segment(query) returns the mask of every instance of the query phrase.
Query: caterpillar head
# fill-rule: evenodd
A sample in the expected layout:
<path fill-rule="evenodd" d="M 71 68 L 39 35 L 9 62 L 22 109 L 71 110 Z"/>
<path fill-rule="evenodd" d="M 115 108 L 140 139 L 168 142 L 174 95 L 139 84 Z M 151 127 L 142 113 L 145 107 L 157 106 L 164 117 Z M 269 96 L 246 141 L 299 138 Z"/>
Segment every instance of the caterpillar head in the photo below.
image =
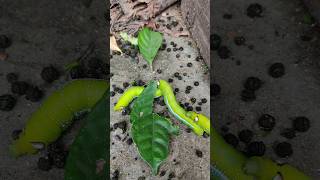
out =
<path fill-rule="evenodd" d="M 195 112 L 193 111 L 189 111 L 188 113 L 187 111 L 187 116 L 192 119 L 208 134 L 210 134 L 210 119 L 203 115 Z"/>

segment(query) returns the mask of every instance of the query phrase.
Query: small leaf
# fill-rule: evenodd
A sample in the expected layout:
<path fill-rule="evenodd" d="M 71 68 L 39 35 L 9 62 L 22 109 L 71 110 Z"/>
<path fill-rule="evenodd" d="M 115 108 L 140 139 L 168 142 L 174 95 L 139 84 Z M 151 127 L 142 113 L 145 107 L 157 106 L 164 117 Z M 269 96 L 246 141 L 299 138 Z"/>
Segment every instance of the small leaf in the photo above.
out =
<path fill-rule="evenodd" d="M 132 138 L 136 145 L 141 156 L 149 165 L 152 169 L 153 174 L 155 175 L 158 173 L 158 169 L 160 165 L 167 157 L 169 153 L 169 140 L 171 134 L 177 135 L 179 131 L 178 127 L 172 125 L 170 121 L 167 119 L 158 115 L 154 113 L 147 116 L 143 116 L 143 117 L 135 120 L 132 127 Z"/>
<path fill-rule="evenodd" d="M 152 169 L 153 175 L 157 174 L 160 165 L 167 157 L 169 153 L 169 139 L 171 134 L 178 134 L 179 129 L 175 126 L 173 126 L 169 120 L 156 114 L 152 112 L 153 101 L 157 86 L 155 81 L 151 81 L 149 84 L 135 101 L 133 107 L 133 109 L 130 115 L 130 121 L 132 122 L 132 126 L 131 131 L 133 140 L 135 143 L 141 156 L 149 165 Z"/>
<path fill-rule="evenodd" d="M 120 35 L 122 39 L 131 43 L 131 44 L 136 46 L 137 44 L 138 46 L 138 38 L 132 36 L 127 34 L 126 32 L 120 32 Z"/>
<path fill-rule="evenodd" d="M 144 58 L 149 64 L 152 69 L 152 63 L 157 54 L 158 51 L 162 44 L 163 39 L 162 35 L 158 32 L 155 32 L 151 30 L 148 28 L 143 28 L 143 29 L 139 31 L 138 40 L 138 44 L 140 52 Z"/>
<path fill-rule="evenodd" d="M 110 39 L 110 49 L 113 51 L 117 51 L 122 53 L 122 52 L 118 45 L 114 36 L 111 36 Z"/>

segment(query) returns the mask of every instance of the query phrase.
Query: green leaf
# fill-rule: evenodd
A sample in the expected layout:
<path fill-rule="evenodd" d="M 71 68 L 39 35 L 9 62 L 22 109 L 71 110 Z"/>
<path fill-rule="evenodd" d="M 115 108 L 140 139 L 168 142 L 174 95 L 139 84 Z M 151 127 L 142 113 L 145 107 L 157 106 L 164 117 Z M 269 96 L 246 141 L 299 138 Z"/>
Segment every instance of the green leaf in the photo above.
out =
<path fill-rule="evenodd" d="M 148 28 L 143 28 L 143 29 L 139 31 L 138 38 L 138 45 L 140 52 L 144 58 L 149 64 L 152 69 L 152 63 L 157 54 L 158 51 L 162 44 L 163 38 L 161 34 L 159 32 L 155 32 L 151 30 Z"/>
<path fill-rule="evenodd" d="M 154 95 L 157 89 L 157 85 L 156 81 L 150 81 L 148 85 L 140 95 L 134 102 L 131 114 L 130 115 L 130 122 L 132 123 L 137 119 L 141 118 L 143 116 L 147 116 L 151 114 L 152 114 L 153 108 Z"/>
<path fill-rule="evenodd" d="M 95 106 L 91 111 L 88 116 L 83 127 L 81 129 L 71 147 L 67 160 L 65 170 L 65 180 L 106 180 L 109 174 L 108 172 L 109 168 L 109 154 L 107 150 L 109 147 L 109 142 L 107 137 L 109 136 L 109 130 L 108 126 L 109 122 L 109 97 L 108 90 L 103 97 Z M 101 167 L 101 169 L 97 171 L 98 167 Z"/>
<path fill-rule="evenodd" d="M 169 139 L 171 134 L 178 134 L 179 129 L 177 126 L 173 126 L 169 120 L 154 113 L 152 113 L 153 96 L 157 88 L 156 83 L 152 80 L 134 103 L 133 109 L 130 115 L 132 126 L 131 131 L 133 140 L 135 143 L 141 156 L 149 165 L 152 169 L 153 174 L 155 175 L 158 173 L 158 169 L 160 165 L 167 157 L 169 153 Z"/>

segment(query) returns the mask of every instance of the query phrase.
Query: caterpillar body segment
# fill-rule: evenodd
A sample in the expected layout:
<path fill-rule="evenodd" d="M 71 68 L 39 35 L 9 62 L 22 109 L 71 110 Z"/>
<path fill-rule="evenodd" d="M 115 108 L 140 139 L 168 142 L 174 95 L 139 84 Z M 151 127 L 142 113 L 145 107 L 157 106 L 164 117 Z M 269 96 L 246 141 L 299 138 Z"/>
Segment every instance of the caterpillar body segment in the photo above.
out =
<path fill-rule="evenodd" d="M 210 119 L 209 119 L 205 116 L 199 113 L 193 112 L 194 111 L 189 111 L 188 113 L 187 111 L 187 116 L 196 122 L 197 122 L 197 123 L 206 133 L 210 135 Z"/>
<path fill-rule="evenodd" d="M 291 166 L 286 164 L 282 165 L 279 165 L 271 160 L 266 158 L 260 157 L 250 157 L 245 164 L 244 169 L 245 172 L 254 176 L 258 179 L 261 180 L 275 179 L 278 176 L 285 180 L 288 179 L 311 180 L 312 179 L 297 169 Z"/>
<path fill-rule="evenodd" d="M 114 107 L 114 110 L 117 111 L 121 110 L 126 107 L 137 97 L 141 94 L 144 89 L 144 87 L 137 86 L 133 86 L 129 88 L 128 88 L 124 94 L 120 97 L 117 103 Z M 155 97 L 160 97 L 162 95 L 161 91 L 157 89 L 155 95 Z"/>
<path fill-rule="evenodd" d="M 103 80 L 95 80 L 86 79 L 82 80 L 75 80 L 70 82 L 61 89 L 54 92 L 42 103 L 38 110 L 33 113 L 27 122 L 25 127 L 18 139 L 14 141 L 10 148 L 11 153 L 16 157 L 25 154 L 32 154 L 38 151 L 34 144 L 40 143 L 45 146 L 55 141 L 60 135 L 72 122 L 73 117 L 76 112 L 93 107 L 108 89 L 109 87 L 107 82 Z"/>
<path fill-rule="evenodd" d="M 204 131 L 194 120 L 187 116 L 187 111 L 184 110 L 179 104 L 176 100 L 175 95 L 174 97 L 173 91 L 169 83 L 163 80 L 159 80 L 159 85 L 158 87 L 162 93 L 164 97 L 164 100 L 169 110 L 175 117 L 176 118 L 181 121 L 186 125 L 190 127 L 197 135 L 202 135 Z"/>
<path fill-rule="evenodd" d="M 247 158 L 241 153 L 225 142 L 223 138 L 214 130 L 210 136 L 211 137 L 210 150 L 210 155 L 211 153 L 210 159 L 211 163 L 210 164 L 219 172 L 230 179 L 231 180 L 254 180 L 254 176 L 248 175 L 243 171 L 243 168 L 246 162 Z"/>

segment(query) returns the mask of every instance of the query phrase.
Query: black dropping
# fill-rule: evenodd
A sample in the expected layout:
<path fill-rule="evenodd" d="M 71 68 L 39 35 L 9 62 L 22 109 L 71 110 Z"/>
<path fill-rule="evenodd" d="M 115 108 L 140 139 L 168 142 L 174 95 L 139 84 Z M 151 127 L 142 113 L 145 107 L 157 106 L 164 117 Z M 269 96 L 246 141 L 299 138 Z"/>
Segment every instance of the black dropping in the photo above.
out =
<path fill-rule="evenodd" d="M 14 130 L 11 135 L 12 139 L 15 140 L 19 139 L 19 135 L 21 134 L 22 130 L 20 129 L 16 129 L 18 130 Z"/>
<path fill-rule="evenodd" d="M 115 96 L 115 92 L 113 91 L 111 91 L 110 94 L 111 97 Z"/>
<path fill-rule="evenodd" d="M 272 116 L 268 114 L 264 114 L 259 118 L 258 122 L 260 129 L 264 130 L 265 131 L 271 131 L 274 127 L 276 123 L 275 118 Z"/>
<path fill-rule="evenodd" d="M 259 89 L 262 85 L 262 81 L 259 78 L 255 77 L 248 77 L 245 82 L 244 85 L 245 88 L 249 90 L 255 91 Z"/>
<path fill-rule="evenodd" d="M 8 73 L 6 76 L 7 81 L 10 83 L 16 82 L 18 79 L 18 75 L 16 73 L 10 72 L 12 73 Z"/>
<path fill-rule="evenodd" d="M 171 172 L 168 177 L 170 179 L 175 178 L 175 176 L 174 172 Z"/>
<path fill-rule="evenodd" d="M 51 157 L 53 162 L 53 165 L 58 168 L 64 168 L 64 167 L 66 160 L 67 156 L 67 152 L 63 151 L 62 152 L 53 154 L 52 155 Z"/>
<path fill-rule="evenodd" d="M 38 160 L 38 161 L 37 165 L 39 169 L 45 171 L 49 171 L 52 167 L 52 162 L 50 158 L 46 157 L 40 157 Z"/>
<path fill-rule="evenodd" d="M 185 110 L 189 111 L 193 111 L 193 107 L 191 106 L 189 106 L 185 108 L 187 109 Z"/>
<path fill-rule="evenodd" d="M 251 130 L 247 129 L 243 130 L 238 133 L 238 136 L 240 140 L 241 141 L 245 143 L 249 143 L 252 139 L 254 134 L 253 133 Z"/>
<path fill-rule="evenodd" d="M 33 102 L 38 102 L 43 96 L 43 92 L 36 86 L 30 86 L 27 91 L 26 94 L 26 99 Z"/>
<path fill-rule="evenodd" d="M 123 116 L 131 114 L 130 113 L 130 109 L 127 107 L 122 109 L 122 114 Z"/>
<path fill-rule="evenodd" d="M 241 94 L 241 99 L 246 102 L 249 102 L 255 100 L 256 98 L 255 92 L 251 90 L 246 89 L 242 91 Z"/>
<path fill-rule="evenodd" d="M 182 80 L 182 76 L 178 76 L 178 78 L 177 76 L 178 80 Z"/>
<path fill-rule="evenodd" d="M 210 86 L 211 92 L 210 90 L 210 95 L 214 96 L 218 96 L 221 92 L 221 88 L 220 85 L 213 83 L 215 84 L 211 84 Z"/>
<path fill-rule="evenodd" d="M 9 111 L 13 109 L 16 104 L 17 100 L 12 95 L 8 94 L 3 94 L 5 95 L 1 95 L 0 98 L 0 110 L 5 111 Z"/>
<path fill-rule="evenodd" d="M 174 75 L 174 77 L 179 77 L 180 76 L 178 72 L 175 72 Z"/>
<path fill-rule="evenodd" d="M 196 150 L 195 152 L 198 157 L 201 158 L 203 157 L 203 155 L 202 151 L 201 151 L 197 149 Z"/>
<path fill-rule="evenodd" d="M 294 139 L 292 138 L 296 137 L 295 130 L 292 128 L 287 128 L 283 129 L 280 133 L 280 135 L 288 139 Z"/>
<path fill-rule="evenodd" d="M 201 101 L 201 103 L 205 104 L 207 101 L 207 99 L 206 98 L 202 98 Z"/>
<path fill-rule="evenodd" d="M 167 48 L 167 52 L 171 52 L 171 48 Z"/>
<path fill-rule="evenodd" d="M 210 37 L 210 49 L 212 50 L 216 50 L 220 47 L 221 43 L 221 41 L 222 41 L 220 36 L 216 34 L 211 34 Z"/>
<path fill-rule="evenodd" d="M 202 108 L 200 106 L 196 106 L 195 108 L 197 112 L 198 110 L 198 112 L 202 111 Z"/>
<path fill-rule="evenodd" d="M 120 173 L 118 169 L 116 169 L 112 174 L 112 179 L 110 180 L 118 180 L 119 178 Z"/>
<path fill-rule="evenodd" d="M 59 71 L 54 67 L 53 66 L 49 66 L 44 68 L 43 69 L 41 73 L 41 75 L 42 79 L 49 83 L 53 82 L 53 81 L 58 79 L 60 75 Z"/>
<path fill-rule="evenodd" d="M 168 80 L 169 83 L 172 83 L 173 81 L 172 77 L 171 79 L 170 77 Z"/>
<path fill-rule="evenodd" d="M 176 88 L 175 87 L 174 92 L 178 93 L 176 92 L 179 92 L 179 88 Z"/>
<path fill-rule="evenodd" d="M 310 123 L 309 119 L 303 116 L 299 116 L 301 117 L 296 117 L 293 121 L 293 126 L 296 131 L 301 132 L 306 132 L 310 127 Z"/>
<path fill-rule="evenodd" d="M 144 86 L 145 84 L 145 82 L 141 80 L 138 80 L 137 83 L 138 86 Z"/>
<path fill-rule="evenodd" d="M 194 98 L 191 98 L 190 100 L 193 104 L 196 103 L 196 98 L 192 97 Z"/>
<path fill-rule="evenodd" d="M 129 145 L 132 145 L 133 141 L 132 138 L 129 138 L 127 141 L 128 146 Z"/>
<path fill-rule="evenodd" d="M 146 69 L 147 67 L 147 65 L 145 63 L 143 66 L 143 69 Z"/>
<path fill-rule="evenodd" d="M 268 72 L 271 77 L 276 78 L 282 77 L 285 73 L 285 68 L 283 64 L 281 63 L 275 63 L 273 64 L 272 64 L 269 68 Z"/>
<path fill-rule="evenodd" d="M 182 51 L 185 49 L 183 47 L 179 47 L 179 50 Z"/>
<path fill-rule="evenodd" d="M 252 3 L 254 4 L 250 4 L 247 9 L 247 16 L 251 18 L 260 17 L 261 17 L 261 15 L 263 11 L 263 9 L 261 5 L 257 3 Z"/>
<path fill-rule="evenodd" d="M 162 177 L 163 176 L 167 173 L 166 172 L 165 170 L 162 170 L 159 175 Z"/>
<path fill-rule="evenodd" d="M 127 129 L 127 122 L 125 121 L 120 121 L 122 122 L 115 123 L 113 126 L 114 130 L 115 129 L 119 128 L 122 129 L 122 133 L 125 133 Z"/>
<path fill-rule="evenodd" d="M 221 46 L 218 50 L 218 56 L 222 59 L 226 59 L 230 57 L 231 53 L 231 52 L 228 47 L 225 46 Z"/>
<path fill-rule="evenodd" d="M 265 144 L 261 141 L 253 141 L 255 142 L 250 142 L 252 143 L 248 144 L 247 148 L 247 152 L 248 156 L 263 156 L 265 154 L 266 148 Z"/>
<path fill-rule="evenodd" d="M 197 81 L 195 81 L 194 84 L 194 86 L 199 86 L 199 82 Z"/>
<path fill-rule="evenodd" d="M 193 65 L 190 61 L 188 64 L 187 62 L 187 67 L 192 67 Z"/>
<path fill-rule="evenodd" d="M 27 82 L 21 81 L 17 81 L 11 84 L 11 89 L 12 93 L 20 95 L 24 95 L 29 87 L 29 84 Z"/>
<path fill-rule="evenodd" d="M 236 36 L 234 39 L 234 43 L 239 46 L 244 45 L 246 40 L 243 36 Z"/>
<path fill-rule="evenodd" d="M 125 88 L 129 87 L 130 84 L 128 82 L 124 82 L 123 85 L 124 89 Z"/>
<path fill-rule="evenodd" d="M 232 14 L 227 14 L 229 13 L 223 15 L 224 20 L 225 19 L 229 19 L 227 20 L 232 19 Z"/>
<path fill-rule="evenodd" d="M 274 150 L 277 155 L 278 156 L 282 158 L 290 156 L 293 154 L 293 150 L 291 144 L 287 142 L 281 142 L 277 144 L 274 148 Z"/>
<path fill-rule="evenodd" d="M 239 143 L 239 142 L 238 138 L 234 135 L 230 133 L 229 133 L 225 135 L 224 134 L 224 138 L 226 142 L 234 147 L 237 147 Z"/>
<path fill-rule="evenodd" d="M 191 86 L 187 86 L 186 89 L 187 90 L 192 90 L 192 87 Z"/>
<path fill-rule="evenodd" d="M 191 91 L 186 89 L 185 92 L 187 94 L 191 93 L 189 92 Z"/>
<path fill-rule="evenodd" d="M 5 35 L 0 35 L 0 47 L 1 49 L 5 49 L 9 47 L 11 44 L 11 40 Z"/>
<path fill-rule="evenodd" d="M 162 73 L 162 70 L 161 69 L 157 69 L 157 73 L 160 74 Z"/>

